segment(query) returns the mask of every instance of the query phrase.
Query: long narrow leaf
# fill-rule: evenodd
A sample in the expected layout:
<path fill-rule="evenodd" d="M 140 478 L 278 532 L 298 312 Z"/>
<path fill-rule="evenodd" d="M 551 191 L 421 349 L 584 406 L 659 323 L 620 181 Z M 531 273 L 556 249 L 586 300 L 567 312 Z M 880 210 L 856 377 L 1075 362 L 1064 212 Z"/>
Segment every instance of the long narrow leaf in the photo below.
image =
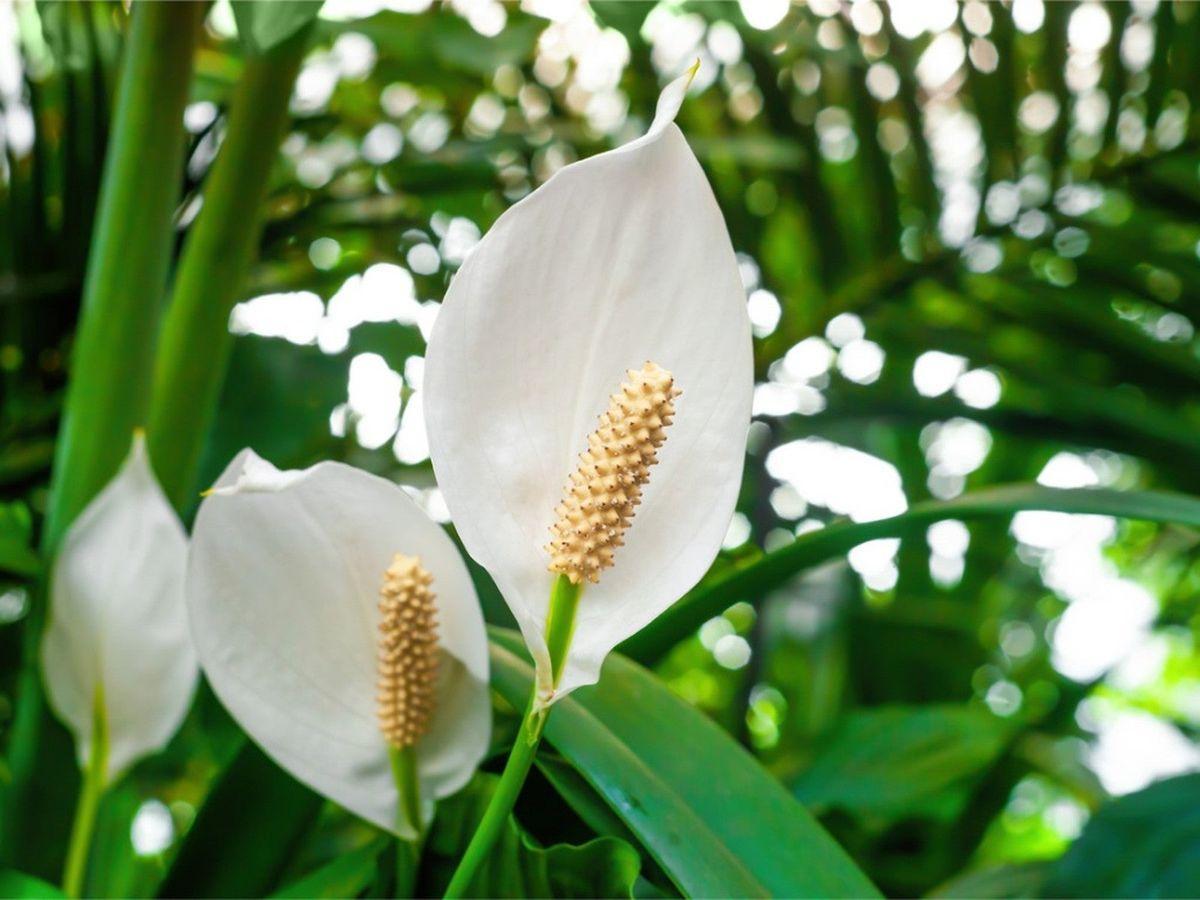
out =
<path fill-rule="evenodd" d="M 1065 490 L 1031 485 L 1015 485 L 983 490 L 950 500 L 921 503 L 897 516 L 870 522 L 840 522 L 798 537 L 793 543 L 765 555 L 754 562 L 704 582 L 652 624 L 622 646 L 623 652 L 640 661 L 654 661 L 709 619 L 737 601 L 757 599 L 801 571 L 843 554 L 864 542 L 885 537 L 901 537 L 938 520 L 1007 516 L 1026 509 L 1091 514 L 1200 526 L 1200 499 L 1178 494 L 1147 491 L 1119 491 L 1104 489 Z"/>

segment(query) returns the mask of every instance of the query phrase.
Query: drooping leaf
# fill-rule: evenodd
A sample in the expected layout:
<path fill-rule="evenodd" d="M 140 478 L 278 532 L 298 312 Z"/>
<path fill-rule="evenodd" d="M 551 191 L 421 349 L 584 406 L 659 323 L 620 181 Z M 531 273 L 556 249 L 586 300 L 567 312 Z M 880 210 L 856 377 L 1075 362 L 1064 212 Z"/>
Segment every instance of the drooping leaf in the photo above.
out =
<path fill-rule="evenodd" d="M 904 536 L 943 519 L 969 519 L 1012 515 L 1025 509 L 1101 515 L 1200 526 L 1200 499 L 1179 494 L 1151 491 L 1120 491 L 1105 489 L 1061 489 L 1030 485 L 1008 485 L 965 494 L 952 500 L 921 502 L 900 515 L 869 522 L 839 522 L 801 536 L 790 544 L 705 581 L 620 648 L 626 654 L 643 662 L 656 659 L 702 624 L 739 600 L 757 600 L 798 572 L 845 553 L 864 542 L 879 538 Z"/>
<path fill-rule="evenodd" d="M 1112 801 L 1095 814 L 1066 854 L 1051 867 L 1042 895 L 1050 897 L 1167 897 L 1194 896 L 1200 881 L 1200 774 L 1192 774 L 1161 781 L 1139 792 Z"/>
<path fill-rule="evenodd" d="M 272 0 L 268 2 L 250 2 L 246 0 L 234 0 L 232 6 L 240 40 L 247 51 L 253 54 L 265 53 L 297 33 L 317 16 L 324 0 Z"/>
<path fill-rule="evenodd" d="M 561 844 L 546 848 L 538 847 L 510 816 L 508 824 L 473 881 L 469 895 L 484 897 L 631 897 L 640 869 L 640 861 L 636 850 L 623 840 L 603 836 L 580 846 Z M 440 895 L 472 837 L 495 791 L 499 777 L 480 772 L 463 791 L 439 804 L 437 816 L 427 841 L 425 866 L 430 875 L 430 883 L 425 886 L 427 895 Z"/>
<path fill-rule="evenodd" d="M 887 822 L 912 817 L 952 819 L 966 802 L 969 784 L 998 758 L 1011 732 L 1007 724 L 984 710 L 946 704 L 923 707 L 890 706 L 851 712 L 835 729 L 814 760 L 793 785 L 797 798 L 815 810 L 838 808 L 864 818 Z"/>
<path fill-rule="evenodd" d="M 619 815 L 685 896 L 874 896 L 875 889 L 839 846 L 791 796 L 741 747 L 696 709 L 680 699 L 645 670 L 615 654 L 609 658 L 599 684 L 557 702 L 546 726 L 546 738 Z M 528 697 L 533 673 L 517 633 L 495 628 L 492 632 L 492 686 L 510 703 L 520 708 Z"/>

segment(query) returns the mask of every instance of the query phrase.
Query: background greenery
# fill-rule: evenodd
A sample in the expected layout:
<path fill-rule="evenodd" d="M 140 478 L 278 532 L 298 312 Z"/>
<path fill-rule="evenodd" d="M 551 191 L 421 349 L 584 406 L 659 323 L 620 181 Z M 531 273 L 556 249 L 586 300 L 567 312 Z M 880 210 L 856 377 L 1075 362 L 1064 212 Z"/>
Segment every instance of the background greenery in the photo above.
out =
<path fill-rule="evenodd" d="M 68 737 L 31 703 L 30 661 L 43 610 L 36 585 L 41 555 L 124 450 L 104 435 L 144 421 L 161 477 L 186 518 L 201 487 L 245 444 L 285 468 L 335 457 L 415 486 L 428 510 L 440 515 L 419 414 L 423 339 L 452 273 L 496 216 L 566 163 L 621 143 L 646 125 L 661 83 L 700 56 L 702 73 L 678 120 L 708 173 L 739 252 L 756 334 L 756 410 L 739 513 L 714 572 L 678 607 L 624 648 L 659 677 L 620 660 L 550 721 L 549 743 L 481 890 L 502 895 L 856 893 L 866 884 L 784 791 L 803 803 L 883 893 L 969 896 L 1194 894 L 1200 879 L 1200 755 L 1198 560 L 1200 374 L 1193 320 L 1200 311 L 1200 151 L 1193 100 L 1200 85 L 1200 6 L 1179 2 L 817 2 L 455 2 L 404 12 L 359 0 L 279 5 L 273 14 L 216 4 L 175 57 L 175 74 L 139 81 L 160 109 L 184 103 L 185 129 L 148 126 L 127 152 L 172 174 L 159 198 L 133 192 L 125 202 L 149 211 L 110 254 L 119 264 L 86 287 L 129 304 L 109 320 L 121 335 L 159 335 L 155 359 L 76 331 L 117 87 L 129 16 L 118 3 L 18 3 L 0 7 L 0 377 L 0 728 L 6 752 L 1 861 L 39 879 L 57 880 L 76 781 Z M 89 888 L 95 894 L 353 894 L 386 890 L 388 851 L 376 834 L 297 786 L 254 751 L 204 689 L 168 751 L 141 763 L 105 800 Z M 441 811 L 421 874 L 425 891 L 443 886 L 494 783 L 484 775 Z M 509 633 L 495 631 L 498 759 L 510 740 L 529 671 Z M 115 359 L 136 375 L 129 395 L 77 378 L 76 425 L 58 428 L 71 369 Z M 491 623 L 512 624 L 494 588 L 476 571 Z M 8 871 L 0 894 L 45 889 Z"/>

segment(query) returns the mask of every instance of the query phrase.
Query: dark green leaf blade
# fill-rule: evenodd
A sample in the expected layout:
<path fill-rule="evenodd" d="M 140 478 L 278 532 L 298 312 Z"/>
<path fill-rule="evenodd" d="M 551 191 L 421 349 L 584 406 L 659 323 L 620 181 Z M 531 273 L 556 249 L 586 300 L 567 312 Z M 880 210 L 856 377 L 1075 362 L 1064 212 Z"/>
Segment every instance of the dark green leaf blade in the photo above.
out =
<path fill-rule="evenodd" d="M 983 710 L 949 704 L 920 707 L 893 706 L 853 711 L 840 722 L 811 765 L 793 785 L 797 797 L 810 808 L 838 808 L 865 817 L 886 821 L 919 816 L 954 818 L 967 798 L 961 788 L 995 761 L 1010 737 L 1010 725 Z"/>
<path fill-rule="evenodd" d="M 1096 813 L 1066 854 L 1052 867 L 1046 882 L 1043 897 L 1159 897 L 1194 896 L 1200 881 L 1200 774 L 1190 774 L 1162 781 L 1136 793 L 1112 801 Z"/>
<path fill-rule="evenodd" d="M 547 722 L 546 737 L 612 807 L 686 896 L 875 896 L 877 891 L 838 845 L 752 757 L 705 716 L 679 698 L 642 668 L 614 654 L 606 663 L 600 684 L 583 689 L 556 704 Z M 518 635 L 493 628 L 491 650 L 493 687 L 518 709 L 527 698 L 533 674 Z"/>
<path fill-rule="evenodd" d="M 316 817 L 323 799 L 285 774 L 254 744 L 247 741 L 214 786 L 187 835 L 159 891 L 159 897 L 183 897 L 261 896 L 272 888 L 296 846 Z"/>

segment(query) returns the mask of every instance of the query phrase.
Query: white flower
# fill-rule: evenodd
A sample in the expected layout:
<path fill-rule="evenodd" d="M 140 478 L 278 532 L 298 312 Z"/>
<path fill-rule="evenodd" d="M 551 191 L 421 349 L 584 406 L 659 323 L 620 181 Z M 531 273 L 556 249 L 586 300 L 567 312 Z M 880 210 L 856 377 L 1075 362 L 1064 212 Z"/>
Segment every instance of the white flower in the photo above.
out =
<path fill-rule="evenodd" d="M 378 642 L 388 619 L 380 612 L 380 594 L 397 554 L 416 559 L 432 578 L 440 655 L 427 731 L 414 743 L 423 823 L 431 820 L 434 800 L 456 792 L 470 778 L 487 749 L 490 733 L 487 650 L 484 624 L 472 582 L 453 543 L 396 484 L 342 464 L 325 462 L 303 471 L 281 471 L 246 450 L 231 463 L 197 514 L 188 569 L 187 602 L 200 663 L 216 694 L 249 736 L 294 777 L 370 822 L 410 840 L 416 835 L 398 812 L 399 797 L 381 724 L 383 704 Z"/>
<path fill-rule="evenodd" d="M 51 705 L 74 735 L 81 767 L 87 769 L 95 751 L 93 730 L 98 714 L 107 732 L 107 756 L 103 782 L 108 784 L 141 757 L 161 749 L 175 733 L 187 711 L 199 671 L 189 636 L 183 594 L 187 552 L 187 535 L 150 469 L 143 437 L 139 433 L 121 470 L 68 528 L 52 570 L 50 620 L 43 638 L 41 658 L 43 678 Z"/>
<path fill-rule="evenodd" d="M 705 175 L 674 121 L 690 80 L 689 74 L 665 88 L 648 134 L 620 148 L 567 167 L 499 218 L 456 275 L 440 311 L 426 354 L 425 408 L 433 465 L 457 530 L 469 553 L 489 571 L 509 604 L 536 661 L 543 703 L 596 680 L 607 652 L 655 618 L 702 577 L 720 548 L 739 490 L 752 392 L 751 336 L 745 296 L 727 230 Z M 547 545 L 567 481 L 613 393 L 629 377 L 632 390 L 679 390 L 674 417 L 646 479 L 631 526 L 608 535 L 612 565 L 581 593 L 571 646 L 555 689 L 545 637 L 548 599 L 554 579 Z M 649 360 L 656 368 L 632 373 Z"/>

